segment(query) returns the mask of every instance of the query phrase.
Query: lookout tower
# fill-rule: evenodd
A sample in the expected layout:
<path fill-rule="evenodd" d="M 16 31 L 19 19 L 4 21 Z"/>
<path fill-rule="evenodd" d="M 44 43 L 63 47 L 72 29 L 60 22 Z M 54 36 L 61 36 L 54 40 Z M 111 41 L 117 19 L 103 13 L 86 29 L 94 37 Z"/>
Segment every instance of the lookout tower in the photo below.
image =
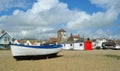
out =
<path fill-rule="evenodd" d="M 61 29 L 57 32 L 58 36 L 58 40 L 59 42 L 63 42 L 67 40 L 66 33 L 67 32 L 63 29 Z"/>

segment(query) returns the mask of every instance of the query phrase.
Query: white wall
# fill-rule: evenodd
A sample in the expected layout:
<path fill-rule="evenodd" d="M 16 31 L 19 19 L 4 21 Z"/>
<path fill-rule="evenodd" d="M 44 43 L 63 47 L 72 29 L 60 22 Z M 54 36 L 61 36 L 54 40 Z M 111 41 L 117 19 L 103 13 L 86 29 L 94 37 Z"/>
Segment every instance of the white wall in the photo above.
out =
<path fill-rule="evenodd" d="M 84 50 L 84 43 L 82 42 L 80 43 L 74 43 L 74 50 Z"/>
<path fill-rule="evenodd" d="M 61 48 L 66 49 L 73 49 L 73 43 L 71 47 L 71 44 L 62 44 L 63 47 Z"/>
<path fill-rule="evenodd" d="M 70 50 L 68 49 L 80 50 L 84 50 L 84 43 L 82 42 L 80 43 L 72 43 L 72 47 L 71 44 L 62 44 L 63 47 L 61 48 L 65 49 Z"/>

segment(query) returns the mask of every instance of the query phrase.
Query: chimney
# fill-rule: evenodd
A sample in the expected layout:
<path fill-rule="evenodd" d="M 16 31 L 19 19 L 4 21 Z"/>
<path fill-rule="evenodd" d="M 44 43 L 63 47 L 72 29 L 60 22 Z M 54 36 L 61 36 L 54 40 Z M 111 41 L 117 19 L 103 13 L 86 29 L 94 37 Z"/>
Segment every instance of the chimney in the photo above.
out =
<path fill-rule="evenodd" d="M 2 30 L 1 33 L 4 34 L 5 32 L 5 30 Z"/>
<path fill-rule="evenodd" d="M 80 38 L 80 34 L 78 34 L 79 39 Z"/>

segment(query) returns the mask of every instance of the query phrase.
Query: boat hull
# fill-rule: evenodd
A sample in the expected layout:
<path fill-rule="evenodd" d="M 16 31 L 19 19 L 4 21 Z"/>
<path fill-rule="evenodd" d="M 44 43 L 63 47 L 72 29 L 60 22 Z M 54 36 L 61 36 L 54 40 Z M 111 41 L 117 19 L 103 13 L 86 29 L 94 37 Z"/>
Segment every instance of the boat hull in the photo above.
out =
<path fill-rule="evenodd" d="M 32 56 L 38 56 L 42 55 L 40 56 L 54 55 L 61 51 L 62 49 L 60 46 L 55 48 L 56 47 L 52 48 L 32 48 L 28 46 L 27 47 L 25 46 L 21 46 L 11 45 L 11 49 L 13 57 L 16 57 L 14 58 L 19 57 Z M 37 47 L 39 47 L 38 45 Z M 34 45 L 34 47 L 35 47 L 35 46 Z M 41 47 L 41 46 L 40 45 L 40 47 Z"/>
<path fill-rule="evenodd" d="M 34 60 L 43 59 L 50 58 L 57 57 L 57 53 L 52 53 L 54 54 L 41 55 L 35 55 L 23 56 L 12 56 L 17 60 Z"/>

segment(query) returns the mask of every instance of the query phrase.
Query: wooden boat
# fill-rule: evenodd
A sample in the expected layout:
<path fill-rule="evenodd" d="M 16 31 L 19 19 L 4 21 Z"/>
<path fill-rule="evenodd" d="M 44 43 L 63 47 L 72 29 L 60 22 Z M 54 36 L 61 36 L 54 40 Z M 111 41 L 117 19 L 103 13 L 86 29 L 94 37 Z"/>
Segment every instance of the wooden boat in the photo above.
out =
<path fill-rule="evenodd" d="M 24 57 L 37 56 L 50 56 L 53 55 L 51 56 L 55 55 L 62 50 L 62 45 L 58 44 L 45 45 L 37 46 L 33 46 L 18 44 L 13 44 L 12 46 L 11 44 L 11 49 L 13 57 L 16 59 L 18 59 L 22 57 L 23 58 Z"/>

